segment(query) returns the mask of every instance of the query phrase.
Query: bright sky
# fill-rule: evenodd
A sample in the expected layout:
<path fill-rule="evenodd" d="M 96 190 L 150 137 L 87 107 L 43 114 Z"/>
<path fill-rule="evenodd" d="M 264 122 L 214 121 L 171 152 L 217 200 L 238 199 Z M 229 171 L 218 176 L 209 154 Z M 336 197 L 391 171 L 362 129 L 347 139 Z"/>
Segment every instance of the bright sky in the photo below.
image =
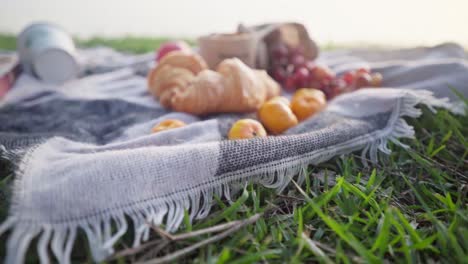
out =
<path fill-rule="evenodd" d="M 207 33 L 232 31 L 240 21 L 248 25 L 270 21 L 298 21 L 305 24 L 314 38 L 320 43 L 359 43 L 401 45 L 434 44 L 446 41 L 455 41 L 468 46 L 468 0 L 302 0 L 232 0 L 228 1 L 218 0 L 134 0 L 130 1 L 112 0 L 0 0 L 0 32 L 18 33 L 25 25 L 38 20 L 47 20 L 60 24 L 73 34 L 83 37 L 99 35 L 112 36 L 133 35 L 142 36 L 196 36 Z"/>

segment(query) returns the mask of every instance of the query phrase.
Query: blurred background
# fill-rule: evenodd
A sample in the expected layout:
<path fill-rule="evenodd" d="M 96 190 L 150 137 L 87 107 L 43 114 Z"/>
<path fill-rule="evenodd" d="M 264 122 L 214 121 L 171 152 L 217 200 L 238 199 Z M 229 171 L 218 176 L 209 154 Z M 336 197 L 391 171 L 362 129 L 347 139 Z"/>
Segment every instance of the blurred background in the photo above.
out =
<path fill-rule="evenodd" d="M 169 1 L 141 0 L 128 1 L 120 0 L 82 0 L 78 1 L 60 0 L 0 0 L 0 34 L 18 34 L 23 27 L 32 22 L 45 20 L 57 23 L 79 38 L 137 36 L 160 37 L 177 37 L 192 38 L 205 33 L 234 31 L 240 22 L 250 25 L 259 23 L 290 20 L 305 23 L 313 38 L 321 45 L 350 45 L 363 44 L 389 46 L 431 45 L 449 41 L 468 46 L 468 0 L 355 0 L 351 1 L 341 0 L 238 0 L 234 1 L 206 0 L 195 1 L 191 0 L 173 0 Z"/>

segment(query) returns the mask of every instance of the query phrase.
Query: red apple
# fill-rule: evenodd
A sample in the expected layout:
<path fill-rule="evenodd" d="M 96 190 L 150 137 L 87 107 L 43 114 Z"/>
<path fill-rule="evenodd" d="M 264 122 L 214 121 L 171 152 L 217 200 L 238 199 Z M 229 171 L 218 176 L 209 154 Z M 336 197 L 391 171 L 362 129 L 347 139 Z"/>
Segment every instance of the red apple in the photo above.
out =
<path fill-rule="evenodd" d="M 158 49 L 156 53 L 156 61 L 158 61 L 158 62 L 166 55 L 170 52 L 173 51 L 188 51 L 186 52 L 192 51 L 190 47 L 186 42 L 182 41 L 172 41 L 170 42 L 166 42 L 161 45 Z"/>

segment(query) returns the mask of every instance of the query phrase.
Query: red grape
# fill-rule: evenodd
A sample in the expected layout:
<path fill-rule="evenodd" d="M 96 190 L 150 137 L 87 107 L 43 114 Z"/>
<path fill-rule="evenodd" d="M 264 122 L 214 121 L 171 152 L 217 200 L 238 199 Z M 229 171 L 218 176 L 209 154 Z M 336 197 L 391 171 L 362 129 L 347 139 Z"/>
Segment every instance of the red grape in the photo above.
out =
<path fill-rule="evenodd" d="M 312 61 L 308 61 L 305 63 L 305 67 L 310 71 L 308 72 L 311 72 L 315 69 L 317 65 Z"/>
<path fill-rule="evenodd" d="M 347 85 L 352 85 L 354 83 L 355 79 L 356 75 L 355 77 L 355 72 L 353 71 L 348 71 L 350 72 L 346 72 L 342 77 L 342 78 Z"/>
<path fill-rule="evenodd" d="M 335 79 L 332 79 L 327 78 L 323 79 L 320 81 L 322 86 L 331 86 L 333 83 Z"/>
<path fill-rule="evenodd" d="M 281 67 L 277 67 L 273 69 L 272 74 L 273 78 L 277 81 L 281 83 L 282 83 L 286 80 L 287 74 L 285 70 Z"/>
<path fill-rule="evenodd" d="M 290 76 L 286 78 L 285 84 L 284 86 L 286 90 L 290 91 L 294 91 L 296 89 L 296 85 L 294 76 Z"/>
<path fill-rule="evenodd" d="M 335 73 L 331 71 L 328 67 L 324 66 L 316 66 L 313 72 L 313 78 L 320 81 L 325 80 L 331 80 L 335 78 Z"/>
<path fill-rule="evenodd" d="M 334 95 L 335 94 L 334 89 L 336 87 L 330 86 L 325 86 L 321 87 L 321 89 L 325 94 L 327 98 L 328 99 L 332 98 Z"/>
<path fill-rule="evenodd" d="M 295 72 L 293 76 L 294 76 L 295 84 L 296 84 L 296 88 L 303 88 L 308 86 L 309 80 L 309 76 L 310 74 L 308 69 L 304 67 L 299 67 Z"/>
<path fill-rule="evenodd" d="M 291 75 L 292 74 L 293 74 L 296 68 L 295 67 L 293 64 L 290 64 L 286 66 L 286 70 L 287 74 Z"/>
<path fill-rule="evenodd" d="M 348 85 L 346 81 L 342 78 L 337 78 L 335 79 L 331 82 L 331 86 L 335 86 L 341 89 L 345 88 Z"/>
<path fill-rule="evenodd" d="M 306 61 L 304 57 L 305 56 L 299 55 L 294 55 L 290 60 L 291 64 L 292 64 L 297 68 L 301 67 L 305 65 Z"/>
<path fill-rule="evenodd" d="M 371 86 L 372 78 L 370 74 L 366 73 L 362 73 L 357 76 L 355 84 L 355 88 L 358 89 L 365 87 L 367 87 Z"/>
<path fill-rule="evenodd" d="M 332 98 L 339 94 L 352 91 L 363 87 L 380 86 L 382 81 L 382 75 L 375 73 L 371 74 L 371 70 L 365 66 L 345 73 L 339 77 L 329 68 L 323 65 L 318 65 L 313 61 L 306 58 L 304 54 L 304 50 L 302 46 L 294 47 L 289 46 L 284 43 L 277 43 L 269 48 L 270 61 L 269 66 L 269 73 L 274 79 L 283 85 L 286 90 L 293 91 L 298 88 L 305 87 L 320 89 L 326 94 L 327 98 Z"/>
<path fill-rule="evenodd" d="M 323 91 L 325 94 L 328 100 L 329 100 L 342 93 L 343 92 L 342 88 L 341 88 L 337 86 L 332 85 L 324 88 Z"/>
<path fill-rule="evenodd" d="M 366 73 L 370 74 L 370 69 L 365 67 L 362 67 L 358 69 L 355 71 L 358 73 Z"/>
<path fill-rule="evenodd" d="M 316 89 L 322 89 L 322 85 L 319 81 L 315 80 L 313 80 L 313 79 L 309 81 L 308 87 Z"/>

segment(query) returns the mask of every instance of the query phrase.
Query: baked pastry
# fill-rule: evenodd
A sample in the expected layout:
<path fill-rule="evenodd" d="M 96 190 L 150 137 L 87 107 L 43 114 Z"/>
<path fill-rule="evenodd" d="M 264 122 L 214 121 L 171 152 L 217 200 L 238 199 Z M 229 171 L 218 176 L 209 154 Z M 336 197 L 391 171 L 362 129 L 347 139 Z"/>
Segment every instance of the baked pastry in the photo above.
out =
<path fill-rule="evenodd" d="M 151 94 L 158 99 L 163 106 L 175 110 L 200 115 L 225 112 L 251 112 L 256 110 L 268 99 L 280 94 L 280 86 L 264 71 L 251 69 L 237 58 L 225 59 L 220 63 L 215 71 L 209 70 L 204 60 L 198 54 L 176 51 L 168 53 L 148 75 L 148 87 Z"/>

